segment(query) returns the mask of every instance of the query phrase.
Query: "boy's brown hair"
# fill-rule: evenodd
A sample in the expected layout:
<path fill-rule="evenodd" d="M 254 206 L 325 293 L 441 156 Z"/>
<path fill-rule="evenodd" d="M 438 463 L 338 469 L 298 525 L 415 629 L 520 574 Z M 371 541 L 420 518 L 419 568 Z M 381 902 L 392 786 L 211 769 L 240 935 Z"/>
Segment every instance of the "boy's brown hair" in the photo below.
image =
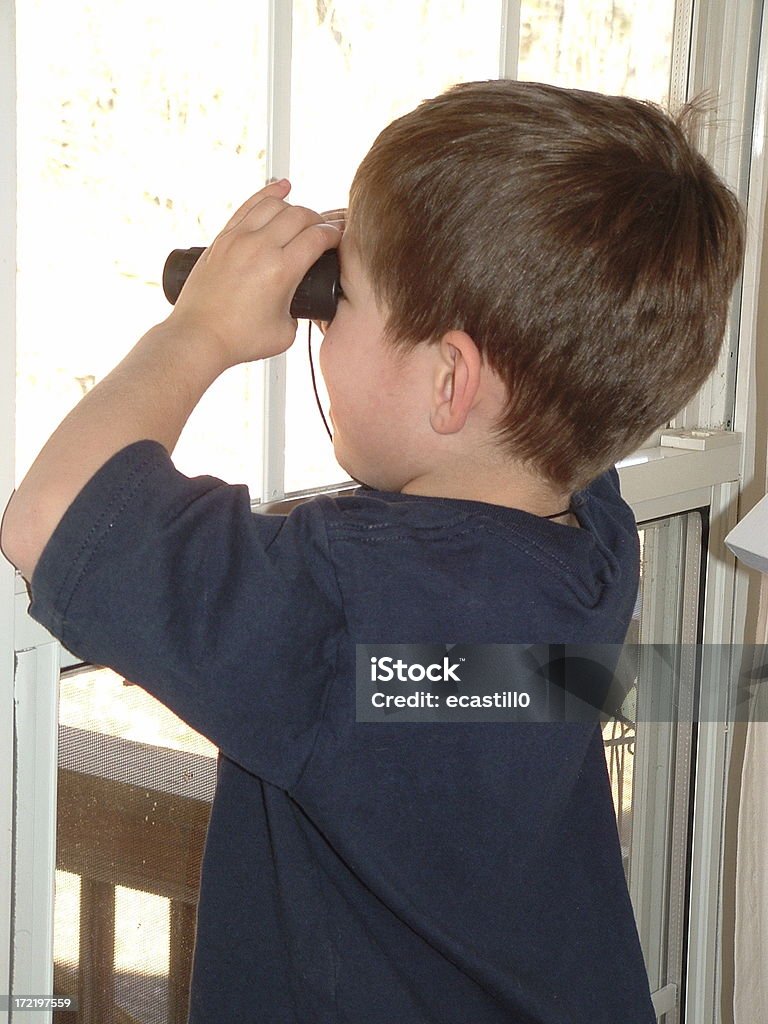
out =
<path fill-rule="evenodd" d="M 496 80 L 459 84 L 390 124 L 378 137 L 358 169 L 351 187 L 347 227 L 381 307 L 387 312 L 386 340 L 399 348 L 439 339 L 448 329 L 464 329 L 506 385 L 509 399 L 497 433 L 505 451 L 565 490 L 577 490 L 633 450 L 691 399 L 715 367 L 723 337 L 731 293 L 741 268 L 744 240 L 743 218 L 736 199 L 686 137 L 690 105 L 675 120 L 652 103 L 535 83 Z"/>

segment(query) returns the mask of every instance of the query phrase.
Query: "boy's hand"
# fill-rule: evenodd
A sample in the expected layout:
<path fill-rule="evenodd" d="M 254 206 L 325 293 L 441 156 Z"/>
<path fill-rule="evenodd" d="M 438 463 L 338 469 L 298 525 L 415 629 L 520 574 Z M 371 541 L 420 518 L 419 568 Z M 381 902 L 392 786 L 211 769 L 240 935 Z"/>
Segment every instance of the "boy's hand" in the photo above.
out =
<path fill-rule="evenodd" d="M 324 211 L 321 215 L 323 219 L 326 223 L 330 223 L 337 227 L 343 232 L 346 223 L 347 213 L 347 208 L 340 208 L 328 211 Z"/>
<path fill-rule="evenodd" d="M 284 179 L 264 187 L 240 207 L 195 265 L 166 323 L 177 331 L 206 335 L 218 349 L 225 366 L 273 356 L 289 348 L 295 337 L 297 321 L 289 315 L 289 307 L 295 291 L 304 275 L 323 252 L 338 245 L 342 231 L 326 223 L 320 213 L 284 202 L 292 185 Z"/>

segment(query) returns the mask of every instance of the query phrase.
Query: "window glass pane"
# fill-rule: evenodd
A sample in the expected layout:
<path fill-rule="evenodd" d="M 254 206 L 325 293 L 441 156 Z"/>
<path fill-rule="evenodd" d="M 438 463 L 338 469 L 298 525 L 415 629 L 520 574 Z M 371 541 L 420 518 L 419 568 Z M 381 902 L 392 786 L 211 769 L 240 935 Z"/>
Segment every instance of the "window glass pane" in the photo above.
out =
<path fill-rule="evenodd" d="M 201 859 L 216 776 L 216 748 L 138 686 L 132 685 L 110 670 L 90 668 L 64 674 L 60 683 L 56 877 L 54 926 L 55 992 L 78 997 L 83 1018 L 105 1024 L 124 1024 L 128 1019 L 150 1024 L 186 1020 Z"/>
<path fill-rule="evenodd" d="M 222 0 L 213 10 L 172 0 L 159 4 L 145 0 L 33 0 L 17 5 L 19 177 L 17 474 L 20 479 L 52 430 L 79 398 L 114 366 L 146 330 L 169 315 L 160 282 L 165 259 L 172 249 L 209 244 L 233 210 L 264 183 L 266 126 L 266 0 Z M 257 365 L 232 368 L 213 386 L 190 421 L 177 450 L 177 466 L 187 473 L 210 472 L 261 488 L 261 370 Z"/>
<path fill-rule="evenodd" d="M 54 992 L 75 996 L 77 992 L 77 974 L 79 950 L 80 902 L 81 894 L 80 875 L 66 871 L 56 869 L 55 876 L 54 924 Z M 53 1017 L 64 1017 L 60 1013 Z"/>
<path fill-rule="evenodd" d="M 666 104 L 669 92 L 675 0 L 522 0 L 518 76 L 519 80 L 540 81 L 568 87 L 636 97 Z"/>
<path fill-rule="evenodd" d="M 205 738 L 201 736 L 138 685 L 133 684 L 108 669 L 89 668 L 70 671 L 63 675 L 60 686 L 59 725 L 75 729 L 86 729 L 105 735 L 143 743 L 171 750 L 184 751 L 206 757 L 215 757 L 218 749 Z"/>
<path fill-rule="evenodd" d="M 618 715 L 603 724 L 603 737 L 624 866 L 652 991 L 672 983 L 682 991 L 685 938 L 685 884 L 690 828 L 689 812 L 691 769 L 695 755 L 692 716 L 680 696 L 682 665 L 668 680 L 673 695 L 669 705 L 675 709 L 665 720 L 649 720 L 651 694 L 658 696 L 668 683 L 659 676 L 658 661 L 644 656 L 656 643 L 668 650 L 690 649 L 697 642 L 702 534 L 700 514 L 692 513 L 654 522 L 640 528 L 641 575 L 638 599 L 616 674 L 629 691 Z"/>
<path fill-rule="evenodd" d="M 479 18 L 477 5 L 461 0 L 393 0 L 385 5 L 369 0 L 294 0 L 290 176 L 293 201 L 320 211 L 345 207 L 355 169 L 378 134 L 389 122 L 413 108 L 423 99 L 437 94 L 459 81 L 498 77 L 501 0 L 487 0 Z M 347 475 L 338 467 L 317 412 L 308 379 L 305 335 L 300 337 L 288 354 L 286 449 L 286 491 L 342 481 Z"/>
<path fill-rule="evenodd" d="M 294 0 L 291 135 L 291 179 L 302 203 L 321 210 L 345 206 L 354 171 L 379 132 L 395 118 L 410 110 L 425 98 L 437 95 L 455 82 L 498 77 L 501 0 L 483 3 L 483 17 L 478 17 L 477 5 L 461 0 L 390 0 L 385 6 L 375 0 Z"/>

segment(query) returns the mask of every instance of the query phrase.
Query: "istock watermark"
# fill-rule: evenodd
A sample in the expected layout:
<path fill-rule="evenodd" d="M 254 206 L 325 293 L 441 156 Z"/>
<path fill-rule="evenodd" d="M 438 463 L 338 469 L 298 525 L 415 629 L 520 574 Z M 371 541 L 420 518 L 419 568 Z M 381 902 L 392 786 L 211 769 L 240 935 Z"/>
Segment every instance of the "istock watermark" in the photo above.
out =
<path fill-rule="evenodd" d="M 356 644 L 356 720 L 360 722 L 594 722 L 617 717 L 630 722 L 647 721 L 668 722 L 768 720 L 768 647 L 756 645 L 538 644 L 521 645 L 444 643 L 440 644 Z"/>
<path fill-rule="evenodd" d="M 386 656 L 379 658 L 374 655 L 371 659 L 371 682 L 390 682 L 394 680 L 417 682 L 425 680 L 432 682 L 445 682 L 452 681 L 459 682 L 459 678 L 456 672 L 459 667 L 459 662 L 451 664 L 447 655 L 442 660 L 442 664 L 432 663 L 425 666 L 419 662 L 409 663 L 400 658 L 396 659 L 390 656 Z"/>

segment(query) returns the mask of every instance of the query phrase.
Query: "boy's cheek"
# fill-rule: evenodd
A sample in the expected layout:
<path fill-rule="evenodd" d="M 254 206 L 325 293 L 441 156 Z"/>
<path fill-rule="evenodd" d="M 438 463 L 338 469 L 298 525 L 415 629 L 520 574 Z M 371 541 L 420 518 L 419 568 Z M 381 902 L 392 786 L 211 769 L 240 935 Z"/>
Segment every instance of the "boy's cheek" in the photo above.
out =
<path fill-rule="evenodd" d="M 319 354 L 318 364 L 328 398 L 328 407 L 327 412 L 331 426 L 335 426 L 333 418 L 333 409 L 335 401 L 335 389 L 333 375 L 331 371 L 330 362 L 327 351 L 324 358 L 323 353 L 324 341 Z"/>
<path fill-rule="evenodd" d="M 335 331 L 332 324 L 321 343 L 318 355 L 318 364 L 330 398 L 333 399 L 333 393 L 336 388 L 343 387 L 345 372 L 344 364 L 340 359 L 339 347 L 336 343 Z"/>
<path fill-rule="evenodd" d="M 326 332 L 318 351 L 318 366 L 325 382 L 327 388 L 327 373 L 328 351 L 328 336 Z"/>

